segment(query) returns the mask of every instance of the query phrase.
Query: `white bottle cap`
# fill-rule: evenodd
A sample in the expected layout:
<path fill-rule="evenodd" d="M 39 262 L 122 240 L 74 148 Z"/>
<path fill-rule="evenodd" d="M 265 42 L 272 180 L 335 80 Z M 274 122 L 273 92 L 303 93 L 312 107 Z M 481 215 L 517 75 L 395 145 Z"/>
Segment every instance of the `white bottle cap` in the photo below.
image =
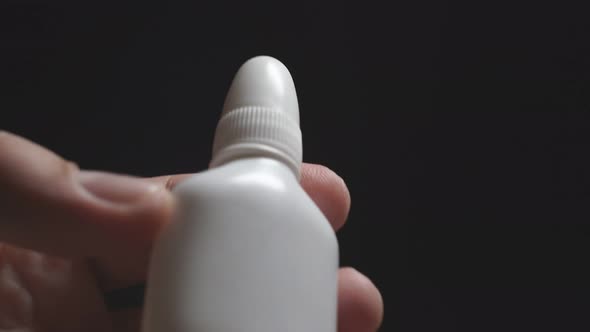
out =
<path fill-rule="evenodd" d="M 277 59 L 267 56 L 257 56 L 245 62 L 240 68 L 234 78 L 225 100 L 223 111 L 216 130 L 210 167 L 215 167 L 238 158 L 253 157 L 268 157 L 277 159 L 283 162 L 292 169 L 298 179 L 300 175 L 300 168 L 302 161 L 302 139 L 299 124 L 299 115 L 298 102 L 294 82 L 287 68 Z"/>

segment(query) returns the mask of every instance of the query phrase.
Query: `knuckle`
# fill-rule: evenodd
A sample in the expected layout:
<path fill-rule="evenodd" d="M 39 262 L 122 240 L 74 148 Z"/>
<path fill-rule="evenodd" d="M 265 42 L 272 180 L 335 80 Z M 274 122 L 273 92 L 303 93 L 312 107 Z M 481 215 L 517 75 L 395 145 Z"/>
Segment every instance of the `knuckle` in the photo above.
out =
<path fill-rule="evenodd" d="M 80 169 L 77 163 L 68 160 L 62 159 L 61 164 L 61 168 L 62 174 L 63 174 L 67 177 L 71 176 L 78 173 Z"/>

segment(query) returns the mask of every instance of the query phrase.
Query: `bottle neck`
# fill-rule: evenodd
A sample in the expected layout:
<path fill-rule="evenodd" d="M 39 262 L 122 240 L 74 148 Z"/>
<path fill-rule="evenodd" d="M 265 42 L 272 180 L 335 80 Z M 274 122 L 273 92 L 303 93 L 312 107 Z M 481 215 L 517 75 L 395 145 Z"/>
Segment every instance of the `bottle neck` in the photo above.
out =
<path fill-rule="evenodd" d="M 210 165 L 210 169 L 214 169 L 222 167 L 229 167 L 239 169 L 245 169 L 259 171 L 269 172 L 284 178 L 295 178 L 296 181 L 300 181 L 299 172 L 294 172 L 292 168 L 284 162 L 271 157 L 263 156 L 243 156 L 240 158 L 229 159 L 222 163 L 215 164 L 211 163 Z"/>
<path fill-rule="evenodd" d="M 210 163 L 210 168 L 217 167 L 228 163 L 232 163 L 244 160 L 268 160 L 270 159 L 279 163 L 287 167 L 294 176 L 299 180 L 300 178 L 300 165 L 296 164 L 292 159 L 287 156 L 281 151 L 272 147 L 258 144 L 240 144 L 235 146 L 229 147 L 214 156 Z"/>
<path fill-rule="evenodd" d="M 224 113 L 217 126 L 213 144 L 211 166 L 214 167 L 239 158 L 260 157 L 273 158 L 289 166 L 298 179 L 302 160 L 302 146 L 301 131 L 297 122 L 281 110 L 276 108 L 260 106 L 244 106 Z"/>

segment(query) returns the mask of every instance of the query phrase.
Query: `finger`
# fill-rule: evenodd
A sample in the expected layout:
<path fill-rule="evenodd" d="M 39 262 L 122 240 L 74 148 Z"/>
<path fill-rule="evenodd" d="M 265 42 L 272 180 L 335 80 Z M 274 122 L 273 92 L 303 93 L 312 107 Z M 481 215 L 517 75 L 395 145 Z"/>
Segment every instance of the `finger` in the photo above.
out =
<path fill-rule="evenodd" d="M 343 268 L 339 270 L 338 279 L 338 332 L 373 332 L 377 331 L 382 322 L 383 312 L 383 302 L 380 293 L 371 281 L 353 268 Z M 118 308 L 113 313 L 113 323 L 117 331 L 139 331 L 142 311 L 141 306 L 144 297 L 145 287 L 134 287 L 124 291 L 119 295 L 113 293 L 113 298 L 117 298 L 120 303 L 112 303 L 111 305 Z M 126 301 L 130 305 L 124 305 Z"/>
<path fill-rule="evenodd" d="M 303 188 L 321 210 L 332 225 L 335 230 L 340 229 L 345 223 L 350 207 L 350 194 L 346 185 L 342 178 L 325 166 L 315 164 L 303 163 L 301 171 L 301 184 Z M 152 178 L 149 180 L 163 184 L 170 190 L 187 178 L 192 174 L 180 174 Z"/>
<path fill-rule="evenodd" d="M 340 229 L 344 224 L 348 215 L 350 207 L 350 194 L 346 185 L 342 178 L 325 166 L 314 164 L 305 164 L 302 168 L 301 185 L 312 199 L 318 206 L 336 230 Z"/>
<path fill-rule="evenodd" d="M 378 290 L 370 280 L 359 272 L 352 268 L 342 268 L 339 272 L 338 318 L 338 332 L 373 332 L 377 331 L 382 322 L 383 314 L 383 300 Z"/>
<path fill-rule="evenodd" d="M 0 241 L 46 253 L 67 257 L 112 256 L 129 253 L 133 250 L 147 250 L 153 239 L 154 228 L 170 215 L 172 208 L 172 197 L 162 185 L 150 183 L 138 178 L 97 172 L 80 171 L 76 165 L 63 159 L 50 151 L 21 137 L 5 132 L 0 132 Z"/>

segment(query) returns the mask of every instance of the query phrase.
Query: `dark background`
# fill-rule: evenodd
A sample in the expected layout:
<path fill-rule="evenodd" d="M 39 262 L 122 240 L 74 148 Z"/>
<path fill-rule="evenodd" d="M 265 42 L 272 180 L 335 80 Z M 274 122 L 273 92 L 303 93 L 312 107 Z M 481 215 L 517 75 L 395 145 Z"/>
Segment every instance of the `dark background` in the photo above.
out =
<path fill-rule="evenodd" d="M 348 225 L 339 233 L 343 265 L 353 265 L 370 276 L 382 291 L 385 302 L 384 331 L 590 331 L 590 274 L 587 267 L 590 245 L 590 113 L 590 23 L 582 6 L 555 3 L 508 4 L 461 1 L 433 1 L 393 2 L 377 6 L 368 2 L 219 2 L 192 1 L 130 2 L 85 4 L 4 0 L 0 6 L 0 127 L 32 139 L 87 168 L 149 176 L 170 173 L 200 171 L 207 167 L 213 131 L 229 82 L 240 64 L 255 54 L 273 55 L 289 66 L 298 89 L 306 161 L 325 164 L 340 174 L 349 184 L 353 203 Z"/>

